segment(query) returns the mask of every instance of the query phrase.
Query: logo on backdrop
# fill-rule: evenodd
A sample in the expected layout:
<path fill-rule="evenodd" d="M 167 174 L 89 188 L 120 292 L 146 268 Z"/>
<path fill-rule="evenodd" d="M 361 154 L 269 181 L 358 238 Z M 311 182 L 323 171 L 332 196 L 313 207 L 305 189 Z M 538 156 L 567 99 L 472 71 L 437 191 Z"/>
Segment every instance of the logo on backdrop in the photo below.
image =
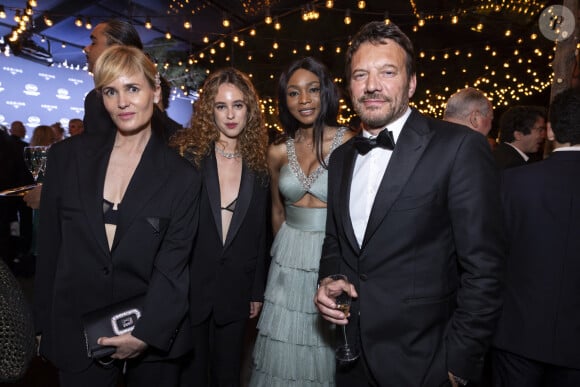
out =
<path fill-rule="evenodd" d="M 42 108 L 48 111 L 48 112 L 52 112 L 53 110 L 57 110 L 58 108 L 58 106 L 57 105 L 41 104 L 41 108 Z"/>
<path fill-rule="evenodd" d="M 80 84 L 84 84 L 84 80 L 75 78 L 68 78 L 68 81 L 72 83 L 76 86 L 78 86 Z"/>
<path fill-rule="evenodd" d="M 8 72 L 12 74 L 12 75 L 21 74 L 23 73 L 23 71 L 22 69 L 8 66 L 3 66 L 2 69 L 3 70 Z"/>
<path fill-rule="evenodd" d="M 16 101 L 9 100 L 5 102 L 6 104 L 15 108 L 16 109 L 20 109 L 18 108 L 26 106 L 26 102 Z"/>
<path fill-rule="evenodd" d="M 84 107 L 70 107 L 70 110 L 76 113 L 76 115 L 81 115 L 79 114 L 84 113 Z"/>
<path fill-rule="evenodd" d="M 8 125 L 8 121 L 7 123 L 6 118 L 4 115 L 0 114 L 0 124 L 4 125 Z"/>
<path fill-rule="evenodd" d="M 59 88 L 57 91 L 56 98 L 64 100 L 67 100 L 71 98 L 69 94 L 69 93 L 68 89 L 63 88 Z"/>
<path fill-rule="evenodd" d="M 29 116 L 27 122 L 26 126 L 33 128 L 35 128 L 40 125 L 41 119 L 37 116 Z"/>
<path fill-rule="evenodd" d="M 38 86 L 30 83 L 25 85 L 23 93 L 30 96 L 36 96 L 40 95 L 40 92 L 38 92 Z"/>
<path fill-rule="evenodd" d="M 0 92 L 2 92 L 6 89 L 2 87 L 2 82 L 0 82 Z"/>
<path fill-rule="evenodd" d="M 39 75 L 38 76 L 42 78 L 43 78 L 48 81 L 49 80 L 55 79 L 56 77 L 55 75 L 42 72 L 37 74 Z"/>

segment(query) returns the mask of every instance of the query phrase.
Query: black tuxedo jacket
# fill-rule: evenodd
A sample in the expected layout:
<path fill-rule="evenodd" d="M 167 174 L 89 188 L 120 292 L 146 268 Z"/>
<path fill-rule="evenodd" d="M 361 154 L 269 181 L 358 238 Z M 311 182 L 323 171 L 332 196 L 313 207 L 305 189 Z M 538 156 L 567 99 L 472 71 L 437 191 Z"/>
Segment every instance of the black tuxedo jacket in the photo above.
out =
<path fill-rule="evenodd" d="M 580 151 L 559 151 L 552 153 L 548 159 L 520 168 L 504 171 L 502 185 L 502 196 L 509 247 L 506 265 L 506 283 L 504 293 L 504 305 L 494 341 L 495 347 L 535 360 L 570 368 L 580 369 L 580 271 L 580 240 L 578 233 L 580 229 Z"/>
<path fill-rule="evenodd" d="M 203 161 L 201 169 L 203 184 L 200 202 L 200 224 L 194 247 L 191 263 L 191 323 L 196 325 L 204 321 L 212 311 L 218 325 L 249 318 L 250 301 L 262 302 L 266 276 L 265 269 L 268 255 L 267 236 L 267 209 L 269 201 L 269 191 L 267 183 L 264 178 L 256 175 L 244 163 L 237 201 L 225 243 L 222 242 L 221 205 L 217 165 L 214 150 Z"/>
<path fill-rule="evenodd" d="M 188 263 L 197 222 L 197 208 L 201 183 L 199 175 L 190 164 L 165 145 L 162 139 L 152 136 L 134 173 L 120 206 L 120 214 L 112 249 L 108 247 L 103 218 L 103 192 L 105 175 L 114 140 L 115 131 L 108 134 L 85 134 L 67 139 L 52 146 L 49 152 L 47 173 L 42 192 L 39 237 L 39 250 L 35 282 L 35 322 L 37 331 L 42 334 L 41 353 L 61 369 L 73 372 L 87 368 L 91 361 L 87 356 L 80 316 L 88 312 L 140 294 L 146 294 L 143 314 L 132 334 L 151 346 L 145 354 L 144 361 L 178 357 L 192 348 L 188 329 L 181 329 L 187 324 L 189 276 Z"/>
<path fill-rule="evenodd" d="M 353 303 L 347 328 L 353 339 L 359 329 L 361 342 L 370 370 L 381 386 L 441 386 L 448 380 L 447 371 L 471 380 L 479 379 L 484 356 L 499 314 L 503 251 L 497 174 L 487 142 L 483 136 L 462 126 L 428 118 L 413 110 L 401 132 L 382 180 L 370 215 L 362 247 L 358 247 L 349 212 L 351 181 L 357 153 L 352 139 L 332 153 L 329 166 L 327 227 L 320 268 L 320 278 L 336 273 L 346 274 L 358 291 L 359 297 Z"/>
<path fill-rule="evenodd" d="M 513 147 L 503 142 L 498 144 L 493 151 L 493 154 L 497 167 L 501 169 L 501 170 L 505 169 L 519 166 L 526 165 L 526 161 L 522 157 Z"/>

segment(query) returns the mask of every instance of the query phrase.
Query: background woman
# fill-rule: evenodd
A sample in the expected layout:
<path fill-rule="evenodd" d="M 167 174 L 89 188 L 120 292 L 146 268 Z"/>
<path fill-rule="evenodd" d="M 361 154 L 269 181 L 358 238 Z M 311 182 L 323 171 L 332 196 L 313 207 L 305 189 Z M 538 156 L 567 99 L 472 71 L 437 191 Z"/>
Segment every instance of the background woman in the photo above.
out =
<path fill-rule="evenodd" d="M 95 84 L 117 129 L 109 132 L 89 133 L 54 144 L 49 151 L 47 171 L 41 201 L 42 208 L 35 289 L 35 322 L 38 333 L 42 335 L 40 350 L 59 370 L 60 385 L 64 387 L 93 386 L 116 386 L 118 377 L 124 372 L 126 386 L 177 386 L 179 376 L 179 357 L 191 349 L 189 330 L 180 328 L 187 324 L 189 272 L 187 268 L 196 222 L 195 218 L 200 186 L 199 177 L 190 164 L 165 145 L 163 140 L 150 130 L 153 107 L 160 94 L 156 68 L 141 50 L 124 46 L 113 46 L 103 53 L 95 66 Z M 105 368 L 88 358 L 80 317 L 87 313 L 138 295 L 144 295 L 143 312 L 132 332 L 113 337 L 97 339 L 100 345 L 115 347 L 113 367 Z"/>
<path fill-rule="evenodd" d="M 273 257 L 268 277 L 264 308 L 258 326 L 259 332 L 254 351 L 254 366 L 250 386 L 280 386 L 284 385 L 305 386 L 328 386 L 334 384 L 334 354 L 331 337 L 330 326 L 318 317 L 312 299 L 316 287 L 321 249 L 325 231 L 326 213 L 327 173 L 326 168 L 331 152 L 354 134 L 346 128 L 336 126 L 339 98 L 337 89 L 323 64 L 312 58 L 305 58 L 292 63 L 279 79 L 278 96 L 280 120 L 288 137 L 286 141 L 271 145 L 267 154 L 271 177 L 272 209 L 272 221 L 275 238 L 271 253 Z"/>
<path fill-rule="evenodd" d="M 39 125 L 34 129 L 32 137 L 31 136 L 30 146 L 49 146 L 55 142 L 56 137 L 53 130 L 50 126 L 44 125 Z"/>
<path fill-rule="evenodd" d="M 184 371 L 182 386 L 239 386 L 244 332 L 248 318 L 255 318 L 261 309 L 265 280 L 265 263 L 268 256 L 267 245 L 268 171 L 266 159 L 267 136 L 256 91 L 246 75 L 230 67 L 211 74 L 204 84 L 200 98 L 196 101 L 190 129 L 183 131 L 173 142 L 181 151 L 202 173 L 203 184 L 200 206 L 200 229 L 195 241 L 191 264 L 191 315 L 195 346 L 192 359 Z"/>

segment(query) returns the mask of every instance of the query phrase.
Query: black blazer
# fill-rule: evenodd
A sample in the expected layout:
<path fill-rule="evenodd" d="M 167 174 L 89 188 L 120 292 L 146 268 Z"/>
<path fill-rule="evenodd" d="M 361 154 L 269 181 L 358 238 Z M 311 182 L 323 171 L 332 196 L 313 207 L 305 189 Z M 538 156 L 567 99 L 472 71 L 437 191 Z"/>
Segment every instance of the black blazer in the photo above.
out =
<path fill-rule="evenodd" d="M 132 334 L 150 345 L 143 360 L 153 360 L 180 356 L 192 348 L 188 329 L 179 328 L 187 323 L 189 275 L 188 262 L 197 223 L 200 177 L 190 164 L 170 149 L 156 135 L 152 136 L 136 169 L 120 206 L 120 216 L 112 249 L 108 247 L 103 218 L 103 192 L 105 175 L 115 136 L 115 131 L 108 134 L 76 136 L 53 145 L 49 151 L 47 173 L 42 193 L 39 238 L 39 250 L 35 282 L 35 322 L 38 333 L 42 334 L 41 353 L 61 369 L 71 372 L 81 370 L 89 366 L 81 324 L 81 317 L 84 313 L 146 292 L 143 314 Z"/>
<path fill-rule="evenodd" d="M 194 247 L 191 263 L 191 321 L 195 326 L 206 319 L 213 310 L 215 320 L 220 324 L 249 318 L 249 302 L 254 301 L 262 302 L 266 277 L 265 269 L 268 255 L 267 236 L 267 212 L 269 193 L 267 181 L 254 173 L 244 164 L 242 172 L 239 194 L 225 244 L 222 242 L 221 209 L 217 164 L 214 150 L 203 160 L 201 168 L 203 183 L 200 205 L 200 224 Z"/>
<path fill-rule="evenodd" d="M 360 296 L 353 302 L 347 330 L 352 337 L 359 328 L 362 347 L 372 373 L 381 386 L 441 386 L 448 381 L 447 371 L 471 380 L 479 379 L 485 353 L 499 315 L 503 251 L 497 174 L 486 138 L 465 127 L 426 117 L 413 110 L 402 130 L 381 183 L 371 212 L 362 247 L 358 246 L 350 218 L 349 205 L 352 176 L 357 155 L 352 139 L 333 152 L 329 163 L 327 227 L 320 268 L 320 278 L 336 273 L 346 274 Z"/>
<path fill-rule="evenodd" d="M 503 169 L 515 167 L 525 165 L 526 161 L 522 157 L 513 147 L 503 142 L 498 144 L 493 151 L 494 160 L 498 168 Z"/>
<path fill-rule="evenodd" d="M 506 282 L 504 294 L 504 305 L 494 340 L 495 347 L 535 360 L 560 366 L 578 369 L 580 365 L 580 267 L 580 239 L 578 235 L 580 228 L 580 151 L 559 151 L 553 153 L 545 160 L 524 167 L 507 170 L 503 173 L 502 195 L 509 249 L 506 266 Z"/>

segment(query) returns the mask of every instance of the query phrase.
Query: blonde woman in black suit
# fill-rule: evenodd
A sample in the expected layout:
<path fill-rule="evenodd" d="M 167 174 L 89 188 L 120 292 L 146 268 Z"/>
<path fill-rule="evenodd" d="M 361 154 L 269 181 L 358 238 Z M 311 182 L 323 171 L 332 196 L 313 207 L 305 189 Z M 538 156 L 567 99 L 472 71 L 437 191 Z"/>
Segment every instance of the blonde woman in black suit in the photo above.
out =
<path fill-rule="evenodd" d="M 41 339 L 40 352 L 59 369 L 60 386 L 115 386 L 122 374 L 126 386 L 174 386 L 178 383 L 179 358 L 190 350 L 191 340 L 185 327 L 188 323 L 189 256 L 195 231 L 200 180 L 190 164 L 165 145 L 164 141 L 151 130 L 151 119 L 155 102 L 161 97 L 156 68 L 140 49 L 114 45 L 99 57 L 95 67 L 95 83 L 107 110 L 115 124 L 116 130 L 78 136 L 53 145 L 50 149 L 41 205 L 43 209 L 40 223 L 39 252 L 35 290 L 35 324 Z M 115 347 L 112 367 L 106 368 L 88 358 L 81 320 L 86 313 L 140 295 L 144 295 L 142 315 L 132 332 L 113 337 L 100 337 L 98 344 Z"/>

